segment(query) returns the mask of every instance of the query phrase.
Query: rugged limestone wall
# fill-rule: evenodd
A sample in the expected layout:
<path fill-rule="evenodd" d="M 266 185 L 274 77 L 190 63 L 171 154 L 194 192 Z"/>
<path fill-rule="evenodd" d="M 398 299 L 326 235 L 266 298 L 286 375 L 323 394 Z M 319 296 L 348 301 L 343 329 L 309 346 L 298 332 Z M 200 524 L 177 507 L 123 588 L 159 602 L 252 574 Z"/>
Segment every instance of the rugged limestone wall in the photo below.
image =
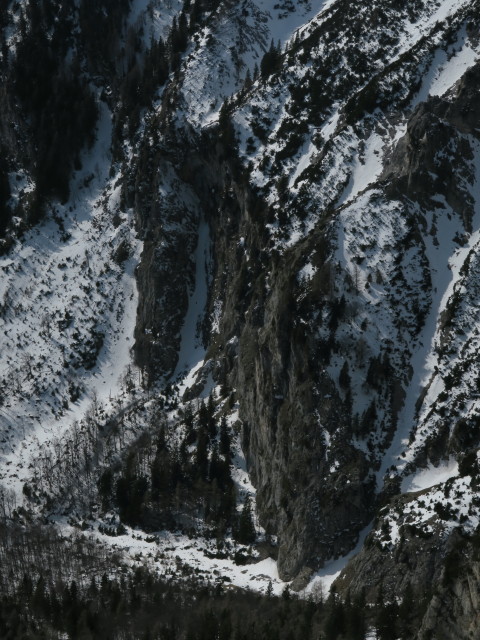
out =
<path fill-rule="evenodd" d="M 376 502 L 371 464 L 361 450 L 352 445 L 352 423 L 348 399 L 326 370 L 329 360 L 328 349 L 315 330 L 319 312 L 332 299 L 330 263 L 333 242 L 328 213 L 311 234 L 291 249 L 281 252 L 269 250 L 265 230 L 268 219 L 268 208 L 252 191 L 234 165 L 218 155 L 209 158 L 202 175 L 224 176 L 215 186 L 217 197 L 214 209 L 210 208 L 209 217 L 213 232 L 216 269 L 212 285 L 213 298 L 222 300 L 222 318 L 218 335 L 212 336 L 210 355 L 218 360 L 218 369 L 236 389 L 244 428 L 244 442 L 257 492 L 258 506 L 262 522 L 269 532 L 280 535 L 279 567 L 283 577 L 294 577 L 302 568 L 317 567 L 329 557 L 342 554 L 353 546 L 358 533 L 372 516 Z M 455 100 L 433 99 L 417 109 L 382 178 L 388 182 L 387 193 L 394 199 L 407 196 L 424 204 L 432 194 L 440 193 L 458 214 L 468 230 L 472 215 L 472 199 L 465 185 L 472 181 L 469 164 L 472 158 L 471 148 L 462 133 L 475 131 L 472 123 L 456 126 L 462 112 L 477 112 L 474 87 L 477 70 L 472 70 L 462 82 Z M 313 285 L 307 292 L 299 284 L 299 273 L 309 255 L 320 269 Z M 412 241 L 423 250 L 421 235 L 418 230 Z M 431 571 L 438 571 L 442 559 L 434 557 Z M 392 402 L 389 411 L 398 411 L 398 402 Z M 421 569 L 422 580 L 430 578 Z M 232 340 L 236 346 L 233 358 L 231 344 Z"/>
<path fill-rule="evenodd" d="M 202 208 L 194 191 L 180 175 L 189 154 L 183 135 L 168 130 L 169 125 L 161 114 L 150 122 L 140 148 L 123 186 L 124 200 L 135 209 L 137 229 L 144 242 L 141 260 L 137 270 L 139 297 L 135 335 L 135 349 L 136 361 L 142 368 L 151 382 L 160 376 L 172 374 L 177 363 L 181 340 L 180 333 L 188 306 L 188 299 L 195 283 L 195 271 L 194 254 L 197 243 L 198 225 L 203 214 Z M 162 140 L 159 134 L 161 129 L 165 133 Z"/>
<path fill-rule="evenodd" d="M 320 230 L 303 246 L 281 257 L 268 273 L 268 288 L 263 298 L 252 301 L 247 323 L 241 334 L 238 365 L 238 387 L 245 432 L 245 441 L 258 493 L 258 506 L 268 529 L 280 535 L 279 566 L 283 576 L 292 577 L 304 566 L 315 567 L 333 553 L 341 555 L 351 545 L 359 528 L 367 522 L 372 504 L 371 486 L 368 481 L 368 467 L 362 454 L 350 445 L 342 429 L 349 421 L 348 409 L 336 386 L 326 372 L 315 327 L 307 321 L 322 297 L 313 291 L 310 299 L 298 299 L 297 274 L 302 263 L 301 258 L 312 247 L 321 245 L 323 237 Z M 333 456 L 340 461 L 338 471 L 330 469 Z"/>
<path fill-rule="evenodd" d="M 480 565 L 478 559 L 478 552 L 471 558 L 471 548 L 464 549 L 463 557 L 454 569 L 456 576 L 451 580 L 445 570 L 442 576 L 443 580 L 437 592 L 432 597 L 422 623 L 418 636 L 419 640 L 425 640 L 432 637 L 441 640 L 467 640 L 477 635 L 480 622 Z"/>
<path fill-rule="evenodd" d="M 388 181 L 387 192 L 391 197 L 408 197 L 427 208 L 432 205 L 432 197 L 444 196 L 445 200 L 460 217 L 467 231 L 471 231 L 472 211 L 473 200 L 469 189 L 464 186 L 472 181 L 468 165 L 473 157 L 471 146 L 465 135 L 478 136 L 478 115 L 480 111 L 479 97 L 477 89 L 480 79 L 480 65 L 475 65 L 462 77 L 455 98 L 445 98 L 433 97 L 419 104 L 409 120 L 406 133 L 397 146 L 390 162 L 386 165 L 382 178 Z"/>
<path fill-rule="evenodd" d="M 333 554 L 341 555 L 354 545 L 359 532 L 371 517 L 373 508 L 373 480 L 365 456 L 350 443 L 349 432 L 351 417 L 348 404 L 325 369 L 328 359 L 328 347 L 317 334 L 314 318 L 330 294 L 331 268 L 328 261 L 327 219 L 299 245 L 283 253 L 270 249 L 266 230 L 268 207 L 249 185 L 242 170 L 222 141 L 212 132 L 209 155 L 190 153 L 179 165 L 178 173 L 198 198 L 200 214 L 208 220 L 211 231 L 214 261 L 208 310 L 214 315 L 216 305 L 221 307 L 219 326 L 208 333 L 207 358 L 213 363 L 216 379 L 235 391 L 240 407 L 244 445 L 257 494 L 260 520 L 269 533 L 280 536 L 279 569 L 287 579 L 314 569 Z M 162 345 L 169 345 L 181 326 L 181 309 L 170 314 L 168 326 L 163 308 L 155 303 L 155 292 L 170 290 L 181 300 L 185 293 L 191 265 L 182 259 L 186 236 L 178 234 L 179 241 L 168 247 L 178 258 L 175 264 L 163 259 L 166 251 L 153 242 L 147 244 L 139 271 L 141 298 L 137 336 L 137 353 L 155 353 L 154 340 L 141 334 L 142 323 L 163 332 Z M 303 267 L 306 255 L 313 255 L 321 270 L 308 295 L 299 285 L 298 272 Z M 153 255 L 165 274 L 154 281 Z M 159 355 L 161 366 L 175 363 Z"/>

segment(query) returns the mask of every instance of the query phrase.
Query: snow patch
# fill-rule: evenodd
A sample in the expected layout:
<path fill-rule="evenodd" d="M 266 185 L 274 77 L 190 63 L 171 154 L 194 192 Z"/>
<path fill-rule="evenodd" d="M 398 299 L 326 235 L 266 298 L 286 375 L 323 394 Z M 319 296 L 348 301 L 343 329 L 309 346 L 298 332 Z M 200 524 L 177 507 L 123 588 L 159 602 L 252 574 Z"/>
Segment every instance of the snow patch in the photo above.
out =
<path fill-rule="evenodd" d="M 84 416 L 93 399 L 108 406 L 122 387 L 122 376 L 132 364 L 131 355 L 138 297 L 134 272 L 141 251 L 141 242 L 135 237 L 130 214 L 119 211 L 120 189 L 116 185 L 117 176 L 109 178 L 112 123 L 110 112 L 104 102 L 99 102 L 100 114 L 95 145 L 83 153 L 81 170 L 74 175 L 70 187 L 70 199 L 66 204 L 52 203 L 43 222 L 23 236 L 7 255 L 0 258 L 0 302 L 2 306 L 0 329 L 3 335 L 1 350 L 0 376 L 4 390 L 8 390 L 8 400 L 0 409 L 0 424 L 3 482 L 18 493 L 21 502 L 23 483 L 31 477 L 29 462 L 43 443 L 48 445 Z M 121 248 L 122 258 L 116 257 Z"/>
<path fill-rule="evenodd" d="M 366 142 L 364 152 L 356 156 L 352 168 L 352 172 L 347 186 L 343 194 L 338 202 L 338 206 L 355 199 L 356 196 L 377 180 L 381 173 L 383 168 L 382 158 L 383 140 L 377 133 L 372 133 Z"/>
<path fill-rule="evenodd" d="M 190 298 L 187 312 L 181 334 L 181 346 L 177 366 L 173 378 L 177 378 L 188 373 L 182 383 L 182 388 L 186 388 L 193 384 L 196 375 L 204 363 L 205 349 L 202 342 L 201 329 L 205 314 L 208 291 L 208 270 L 210 262 L 210 239 L 208 223 L 201 221 L 199 226 L 197 247 L 195 253 L 195 260 L 196 268 L 194 289 Z"/>
<path fill-rule="evenodd" d="M 454 476 L 458 475 L 458 463 L 453 458 L 435 467 L 432 465 L 425 469 L 421 470 L 414 474 L 405 477 L 402 482 L 401 489 L 403 493 L 418 491 L 430 488 L 437 484 L 443 483 Z"/>
<path fill-rule="evenodd" d="M 464 27 L 460 32 L 456 42 L 448 50 L 440 49 L 437 50 L 429 70 L 422 83 L 422 86 L 413 103 L 412 106 L 426 100 L 430 96 L 442 96 L 456 84 L 468 69 L 474 65 L 479 59 L 479 55 L 472 42 L 467 42 L 466 28 Z"/>
<path fill-rule="evenodd" d="M 344 556 L 327 562 L 323 568 L 316 572 L 305 589 L 303 595 L 308 596 L 314 593 L 319 589 L 325 594 L 328 594 L 334 581 L 338 578 L 350 560 L 361 551 L 367 536 L 372 529 L 373 523 L 371 523 L 363 529 L 359 536 L 358 542 L 354 549 Z"/>

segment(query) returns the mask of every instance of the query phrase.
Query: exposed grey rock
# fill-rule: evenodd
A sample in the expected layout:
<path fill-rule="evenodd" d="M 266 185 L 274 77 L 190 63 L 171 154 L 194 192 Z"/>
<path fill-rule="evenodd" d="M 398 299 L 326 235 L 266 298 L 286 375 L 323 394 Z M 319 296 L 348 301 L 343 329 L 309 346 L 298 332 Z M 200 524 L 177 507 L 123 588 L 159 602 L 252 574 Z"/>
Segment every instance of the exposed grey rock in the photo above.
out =
<path fill-rule="evenodd" d="M 291 582 L 291 589 L 296 592 L 300 591 L 306 587 L 311 579 L 313 573 L 312 569 L 308 568 L 303 568 L 297 575 L 295 579 Z"/>

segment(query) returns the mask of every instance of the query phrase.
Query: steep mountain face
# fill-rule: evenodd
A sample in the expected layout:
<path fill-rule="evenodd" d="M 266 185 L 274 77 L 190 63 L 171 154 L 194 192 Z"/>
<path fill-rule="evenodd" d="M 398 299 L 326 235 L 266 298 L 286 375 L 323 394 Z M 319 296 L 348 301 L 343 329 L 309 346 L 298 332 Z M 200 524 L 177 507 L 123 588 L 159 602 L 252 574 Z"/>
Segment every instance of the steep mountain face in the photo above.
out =
<path fill-rule="evenodd" d="M 229 238 L 244 251 L 230 284 L 224 280 L 234 257 L 222 258 L 223 246 L 215 245 L 221 269 L 216 294 L 226 291 L 213 357 L 238 338 L 237 361 L 226 365 L 240 399 L 240 414 L 260 510 L 268 531 L 280 532 L 279 568 L 287 578 L 350 549 L 386 494 L 398 491 L 393 477 L 382 488 L 384 473 L 402 451 L 400 439 L 415 431 L 415 405 L 420 395 L 420 381 L 432 365 L 421 349 L 449 295 L 436 263 L 452 253 L 453 238 L 471 233 L 475 207 L 475 142 L 464 137 L 475 132 L 467 117 L 459 131 L 459 112 L 475 113 L 475 69 L 466 75 L 454 100 L 418 102 L 419 69 L 427 67 L 443 37 L 464 43 L 468 14 L 459 12 L 443 31 L 421 7 L 402 24 L 394 8 L 385 7 L 373 47 L 385 46 L 386 24 L 396 24 L 403 46 L 408 29 L 429 35 L 412 41 L 407 65 L 399 65 L 399 50 L 392 46 L 382 72 L 367 66 L 347 86 L 332 72 L 326 81 L 341 83 L 327 95 L 345 100 L 333 119 L 328 104 L 315 103 L 303 69 L 293 64 L 300 45 L 296 41 L 284 56 L 293 70 L 278 72 L 258 91 L 244 92 L 229 108 L 243 166 L 233 170 L 232 199 L 240 211 L 240 229 Z M 339 41 L 347 40 L 354 20 L 337 6 L 312 25 L 319 40 L 333 23 L 340 31 Z M 435 226 L 443 200 L 452 224 L 442 245 L 435 237 L 428 244 L 423 237 Z M 438 463 L 446 455 L 442 448 L 436 456 L 413 443 L 404 460 Z M 322 120 L 322 106 L 327 115 L 324 133 L 329 139 L 317 141 L 318 150 L 304 140 Z M 247 169 L 257 199 L 251 204 L 240 184 Z M 313 49 L 315 38 L 309 34 L 308 59 L 313 61 L 325 51 Z M 377 102 L 386 106 L 365 118 L 358 104 L 371 108 Z M 305 109 L 291 91 L 303 85 Z M 221 228 L 235 215 L 228 206 L 226 221 L 220 204 Z M 413 115 L 401 118 L 398 108 L 408 104 Z M 240 314 L 246 317 L 243 327 L 231 324 Z M 355 102 L 351 97 L 352 83 L 360 87 Z M 238 273 L 244 277 L 244 288 L 238 289 Z M 266 115 L 259 116 L 260 103 Z"/>
<path fill-rule="evenodd" d="M 28 512 L 86 516 L 95 535 L 122 523 L 150 532 L 178 529 L 243 544 L 243 560 L 271 562 L 276 589 L 285 580 L 308 592 L 319 582 L 326 584 L 346 565 L 336 584 L 339 594 L 417 602 L 409 637 L 467 638 L 478 617 L 477 568 L 479 447 L 478 256 L 480 221 L 480 33 L 478 1 L 398 2 L 393 0 L 274 3 L 269 0 L 170 2 L 79 2 L 69 9 L 47 0 L 41 3 L 13 2 L 1 11 L 2 53 L 0 196 L 2 243 L 2 424 L 3 482 Z M 257 547 L 244 525 L 251 504 L 255 506 Z M 439 606 L 449 611 L 439 627 Z M 199 558 L 182 550 L 192 567 Z M 74 469 L 74 483 L 61 480 Z"/>

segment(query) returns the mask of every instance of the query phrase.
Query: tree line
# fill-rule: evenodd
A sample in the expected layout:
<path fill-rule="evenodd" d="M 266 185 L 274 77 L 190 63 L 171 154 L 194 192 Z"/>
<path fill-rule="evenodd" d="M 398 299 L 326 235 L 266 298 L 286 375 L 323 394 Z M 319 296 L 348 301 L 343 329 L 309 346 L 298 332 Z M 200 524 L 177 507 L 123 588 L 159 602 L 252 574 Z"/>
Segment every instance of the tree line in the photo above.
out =
<path fill-rule="evenodd" d="M 219 578 L 215 584 L 190 576 L 187 581 L 179 574 L 167 579 L 156 574 L 146 566 L 129 567 L 122 563 L 122 557 L 81 533 L 65 538 L 52 526 L 18 524 L 3 518 L 0 528 L 0 557 L 2 569 L 0 584 L 0 636 L 6 640 L 36 640 L 66 637 L 73 640 L 252 640 L 364 640 L 368 628 L 376 628 L 378 640 L 407 639 L 412 630 L 406 623 L 416 606 L 412 593 L 400 605 L 382 604 L 368 606 L 361 597 L 341 599 L 334 591 L 325 600 L 320 592 L 307 599 L 298 598 L 287 586 L 280 595 L 274 595 L 271 586 L 263 593 L 255 593 L 234 587 Z"/>

